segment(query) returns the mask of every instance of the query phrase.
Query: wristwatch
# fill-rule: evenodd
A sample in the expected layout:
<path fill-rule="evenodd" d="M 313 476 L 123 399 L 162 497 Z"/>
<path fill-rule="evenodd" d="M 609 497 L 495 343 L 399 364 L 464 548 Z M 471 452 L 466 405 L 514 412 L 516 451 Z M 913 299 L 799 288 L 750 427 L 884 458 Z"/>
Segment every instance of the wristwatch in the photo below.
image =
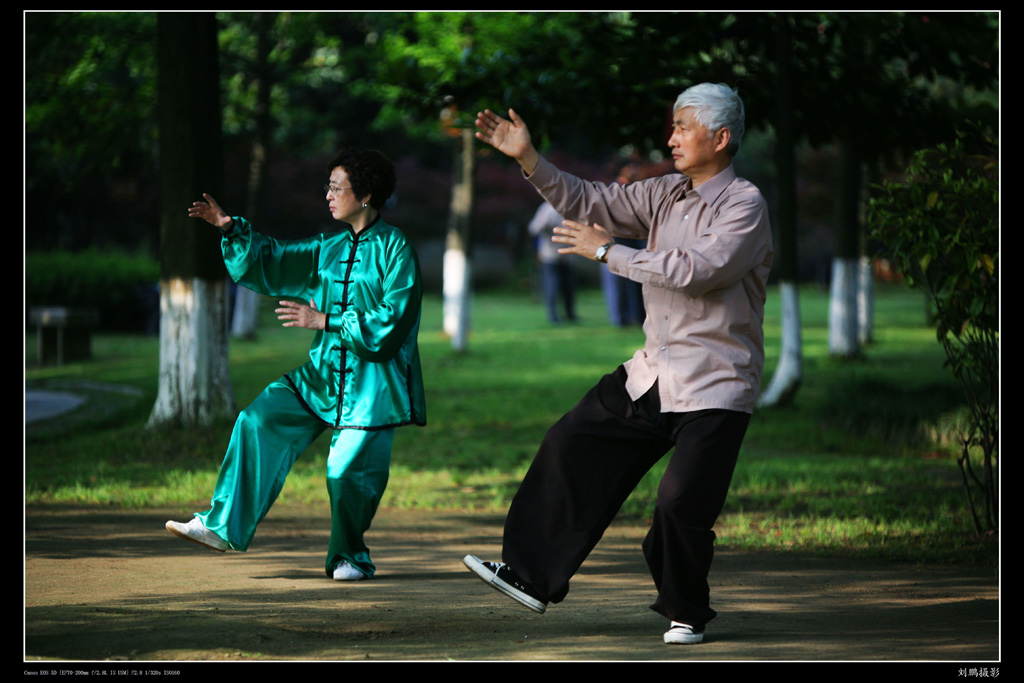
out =
<path fill-rule="evenodd" d="M 596 260 L 602 262 L 607 262 L 607 253 L 611 246 L 615 244 L 614 240 L 607 243 L 597 248 L 595 255 Z"/>

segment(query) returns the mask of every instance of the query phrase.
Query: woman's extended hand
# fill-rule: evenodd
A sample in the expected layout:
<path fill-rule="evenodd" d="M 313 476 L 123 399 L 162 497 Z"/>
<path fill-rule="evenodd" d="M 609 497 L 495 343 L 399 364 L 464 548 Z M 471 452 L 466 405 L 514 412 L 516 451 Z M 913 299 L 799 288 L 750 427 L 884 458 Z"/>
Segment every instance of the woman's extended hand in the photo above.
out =
<path fill-rule="evenodd" d="M 201 201 L 195 202 L 188 210 L 189 217 L 194 218 L 200 218 L 217 227 L 224 231 L 231 226 L 233 219 L 224 212 L 216 201 L 211 195 L 204 193 L 205 202 Z"/>
<path fill-rule="evenodd" d="M 525 123 L 511 108 L 509 114 L 511 120 L 505 119 L 489 110 L 478 113 L 476 124 L 479 130 L 476 134 L 477 138 L 491 145 L 499 151 L 517 160 L 528 175 L 532 173 L 538 163 L 539 155 L 532 143 L 531 135 Z"/>
<path fill-rule="evenodd" d="M 313 299 L 310 299 L 309 306 L 296 302 L 285 300 L 279 302 L 282 307 L 274 310 L 278 315 L 279 320 L 284 320 L 283 327 L 299 327 L 314 330 L 325 330 L 326 315 L 318 310 Z"/>

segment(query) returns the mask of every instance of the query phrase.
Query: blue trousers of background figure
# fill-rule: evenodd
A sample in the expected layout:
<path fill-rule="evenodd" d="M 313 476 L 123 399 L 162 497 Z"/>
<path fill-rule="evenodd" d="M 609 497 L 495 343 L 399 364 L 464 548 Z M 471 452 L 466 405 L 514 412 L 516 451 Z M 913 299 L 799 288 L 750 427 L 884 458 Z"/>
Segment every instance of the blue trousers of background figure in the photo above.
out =
<path fill-rule="evenodd" d="M 607 306 L 609 317 L 613 324 L 618 326 L 643 325 L 646 315 L 642 287 L 640 283 L 615 274 L 606 268 L 601 268 L 601 283 Z M 642 240 L 616 239 L 616 243 L 633 248 L 643 249 L 647 242 Z"/>
<path fill-rule="evenodd" d="M 547 262 L 541 264 L 541 279 L 544 299 L 550 322 L 557 322 L 561 319 L 558 314 L 558 300 L 561 295 L 566 317 L 570 321 L 576 321 L 575 306 L 575 273 L 571 263 L 560 261 L 558 262 Z"/>
<path fill-rule="evenodd" d="M 295 461 L 325 429 L 326 425 L 304 409 L 291 386 L 279 379 L 267 387 L 238 417 L 221 467 L 210 510 L 197 514 L 208 529 L 227 541 L 232 549 L 244 551 L 249 547 L 256 529 L 276 499 Z M 335 568 L 345 560 L 369 576 L 376 571 L 363 537 L 371 522 L 387 484 L 394 429 L 370 430 L 347 429 L 334 431 L 327 463 L 327 482 L 332 516 L 331 533 L 325 566 L 326 573 L 331 577 Z"/>

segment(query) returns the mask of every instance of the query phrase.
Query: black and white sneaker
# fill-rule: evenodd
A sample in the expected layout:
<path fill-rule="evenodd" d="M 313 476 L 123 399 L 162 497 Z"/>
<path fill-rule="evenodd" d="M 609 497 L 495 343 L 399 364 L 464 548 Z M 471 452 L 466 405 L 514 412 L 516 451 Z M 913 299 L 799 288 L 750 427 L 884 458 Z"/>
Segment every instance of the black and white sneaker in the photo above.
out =
<path fill-rule="evenodd" d="M 704 625 L 700 625 L 696 626 L 679 622 L 671 621 L 670 628 L 664 635 L 664 642 L 667 644 L 696 644 L 703 642 L 705 629 Z"/>
<path fill-rule="evenodd" d="M 542 614 L 546 611 L 547 603 L 541 600 L 532 587 L 518 576 L 505 563 L 485 562 L 472 555 L 467 555 L 464 559 L 464 564 L 482 580 L 495 589 L 514 599 L 535 612 Z"/>

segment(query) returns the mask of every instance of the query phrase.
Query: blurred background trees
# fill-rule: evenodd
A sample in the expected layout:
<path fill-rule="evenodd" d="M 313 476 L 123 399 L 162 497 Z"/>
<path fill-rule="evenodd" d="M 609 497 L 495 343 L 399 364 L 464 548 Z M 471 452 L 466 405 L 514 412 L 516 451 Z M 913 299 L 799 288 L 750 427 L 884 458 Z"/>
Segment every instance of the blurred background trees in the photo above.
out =
<path fill-rule="evenodd" d="M 549 153 L 610 180 L 616 163 L 632 154 L 656 162 L 664 157 L 670 106 L 678 92 L 695 81 L 723 81 L 740 89 L 748 108 L 748 141 L 736 162 L 741 172 L 762 185 L 776 213 L 783 211 L 780 183 L 800 183 L 793 202 L 801 253 L 786 279 L 828 281 L 834 252 L 864 251 L 863 238 L 850 239 L 838 214 L 862 213 L 866 182 L 901 166 L 908 153 L 947 137 L 966 118 L 995 126 L 998 82 L 998 13 L 458 13 L 218 13 L 226 182 L 224 204 L 237 213 L 247 212 L 286 238 L 329 225 L 321 206 L 322 160 L 344 144 L 372 145 L 386 150 L 405 172 L 390 217 L 417 241 L 445 239 L 455 143 L 448 133 L 470 121 L 478 108 L 517 108 Z M 111 246 L 156 255 L 158 236 L 153 211 L 157 184 L 156 13 L 32 12 L 25 14 L 25 241 L 28 251 Z M 497 245 L 521 257 L 511 225 L 524 226 L 537 202 L 504 162 L 477 145 L 473 221 L 476 245 Z M 792 174 L 774 156 L 778 152 L 795 155 Z M 773 216 L 778 234 L 793 220 Z"/>
<path fill-rule="evenodd" d="M 221 202 L 229 211 L 253 216 L 263 230 L 279 238 L 302 236 L 331 228 L 322 197 L 323 163 L 342 145 L 378 146 L 397 162 L 400 184 L 386 215 L 417 243 L 428 287 L 440 292 L 446 244 L 482 266 L 463 269 L 462 283 L 518 285 L 530 267 L 525 227 L 540 200 L 512 165 L 461 135 L 479 108 L 515 109 L 526 119 L 544 151 L 565 168 L 592 179 L 611 181 L 625 161 L 656 164 L 664 159 L 672 103 L 679 92 L 697 81 L 721 81 L 738 88 L 747 106 L 747 137 L 736 162 L 738 172 L 761 186 L 770 204 L 778 258 L 773 277 L 786 301 L 783 357 L 791 361 L 765 392 L 770 404 L 784 403 L 795 395 L 801 371 L 797 284 L 813 282 L 833 290 L 833 355 L 856 358 L 871 339 L 870 286 L 875 265 L 863 218 L 870 185 L 903 169 L 914 151 L 949 139 L 969 120 L 994 133 L 998 125 L 999 13 L 987 12 L 904 13 L 434 12 L 228 13 L 217 13 L 225 182 Z M 116 249 L 140 258 L 157 258 L 160 241 L 156 207 L 160 187 L 155 13 L 31 12 L 25 14 L 25 250 L 30 254 L 55 250 Z M 239 335 L 251 334 L 251 315 L 236 328 Z M 29 289 L 28 304 L 47 303 Z"/>
<path fill-rule="evenodd" d="M 900 168 L 908 153 L 947 137 L 965 118 L 995 125 L 998 81 L 998 14 L 990 13 L 534 13 L 279 13 L 218 13 L 226 182 L 224 204 L 239 213 L 250 212 L 287 238 L 329 224 L 321 206 L 322 160 L 344 144 L 374 145 L 386 150 L 406 172 L 391 217 L 417 240 L 444 239 L 453 161 L 451 131 L 486 106 L 500 111 L 514 105 L 552 155 L 570 155 L 579 168 L 610 169 L 620 152 L 658 161 L 664 156 L 670 105 L 679 91 L 696 81 L 723 81 L 740 89 L 748 108 L 748 143 L 736 162 L 749 177 L 762 183 L 775 211 L 780 195 L 774 151 L 780 146 L 797 155 L 800 245 L 808 255 L 795 267 L 797 279 L 829 282 L 819 255 L 837 244 L 841 149 L 855 150 L 860 171 L 853 178 Z M 158 238 L 153 210 L 157 183 L 156 13 L 32 12 L 25 14 L 25 240 L 27 250 L 112 246 L 156 254 Z M 478 147 L 473 222 L 478 243 L 511 245 L 505 223 L 526 224 L 536 201 L 502 173 L 508 165 Z M 780 107 L 791 116 L 792 141 L 776 145 Z M 783 54 L 775 42 L 786 28 L 788 48 Z"/>

